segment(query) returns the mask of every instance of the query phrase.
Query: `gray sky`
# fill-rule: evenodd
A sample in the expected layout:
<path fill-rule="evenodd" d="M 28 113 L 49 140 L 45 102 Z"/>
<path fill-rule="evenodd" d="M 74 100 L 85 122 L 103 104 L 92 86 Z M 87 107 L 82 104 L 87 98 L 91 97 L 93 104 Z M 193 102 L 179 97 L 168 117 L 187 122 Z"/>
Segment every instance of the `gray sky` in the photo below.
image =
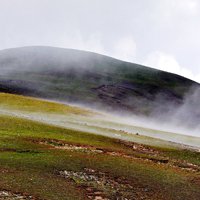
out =
<path fill-rule="evenodd" d="M 156 68 L 180 74 L 200 82 L 200 0 L 0 0 L 0 49 L 23 46 L 36 45 L 44 45 L 87 50 L 104 54 L 124 60 L 147 65 Z"/>

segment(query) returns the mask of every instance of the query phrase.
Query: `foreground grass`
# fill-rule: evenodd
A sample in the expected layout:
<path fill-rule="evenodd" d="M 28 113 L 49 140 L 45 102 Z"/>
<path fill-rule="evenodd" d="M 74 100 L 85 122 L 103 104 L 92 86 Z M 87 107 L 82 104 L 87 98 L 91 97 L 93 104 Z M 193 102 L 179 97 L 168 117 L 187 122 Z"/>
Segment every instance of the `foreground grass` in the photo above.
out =
<path fill-rule="evenodd" d="M 199 199 L 200 193 L 200 186 L 199 161 L 200 157 L 199 153 L 187 150 L 152 147 L 125 142 L 119 140 L 106 137 L 73 130 L 56 127 L 28 120 L 6 116 L 0 116 L 0 191 L 4 190 L 22 194 L 25 196 L 32 196 L 36 199 L 93 199 L 97 198 L 120 199 L 179 199 Z M 64 171 L 71 175 L 65 176 L 60 175 Z M 97 181 L 89 180 L 90 176 L 98 179 Z"/>
<path fill-rule="evenodd" d="M 0 199 L 6 199 L 1 194 L 20 195 L 25 199 L 44 199 L 48 200 L 79 199 L 125 199 L 180 200 L 198 200 L 200 195 L 200 153 L 186 149 L 180 148 L 173 144 L 140 135 L 129 135 L 120 131 L 109 129 L 99 127 L 98 135 L 91 133 L 54 126 L 48 123 L 49 116 L 57 117 L 60 116 L 73 116 L 71 120 L 77 119 L 76 125 L 78 126 L 80 120 L 84 124 L 84 117 L 88 117 L 88 124 L 96 114 L 84 109 L 36 99 L 15 95 L 0 93 L 0 106 L 4 111 L 9 109 L 9 114 L 0 116 Z M 22 113 L 26 112 L 30 114 L 30 119 L 33 113 L 36 115 L 45 114 L 46 119 L 44 123 L 29 120 L 22 115 L 15 115 L 18 111 Z M 103 136 L 105 131 L 108 132 L 107 136 L 112 136 L 112 134 L 121 134 L 126 141 Z M 7 199 L 15 199 L 10 196 Z"/>

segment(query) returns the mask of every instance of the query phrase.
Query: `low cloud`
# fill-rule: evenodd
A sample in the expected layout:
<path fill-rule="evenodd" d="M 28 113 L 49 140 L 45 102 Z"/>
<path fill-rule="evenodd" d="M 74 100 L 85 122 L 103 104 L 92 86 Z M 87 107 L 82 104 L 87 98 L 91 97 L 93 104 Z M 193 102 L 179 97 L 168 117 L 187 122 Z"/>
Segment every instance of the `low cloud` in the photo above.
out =
<path fill-rule="evenodd" d="M 174 56 L 158 51 L 156 51 L 148 55 L 146 60 L 143 64 L 147 66 L 148 66 L 165 71 L 173 73 L 178 74 L 187 78 L 191 79 L 195 81 L 200 82 L 200 74 L 194 74 L 187 68 L 180 66 L 180 65 Z"/>

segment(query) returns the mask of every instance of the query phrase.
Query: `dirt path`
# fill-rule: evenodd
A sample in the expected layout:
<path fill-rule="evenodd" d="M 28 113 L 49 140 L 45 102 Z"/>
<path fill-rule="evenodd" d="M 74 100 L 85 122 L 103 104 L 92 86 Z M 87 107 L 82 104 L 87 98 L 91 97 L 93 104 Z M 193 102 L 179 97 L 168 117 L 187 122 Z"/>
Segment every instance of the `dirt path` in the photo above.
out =
<path fill-rule="evenodd" d="M 106 154 L 112 156 L 121 157 L 129 159 L 138 160 L 155 163 L 161 165 L 167 165 L 170 167 L 176 168 L 180 170 L 195 172 L 200 172 L 200 166 L 198 165 L 193 164 L 189 162 L 173 159 L 171 159 L 165 155 L 161 152 L 155 149 L 145 145 L 130 142 L 126 142 L 119 140 L 118 142 L 132 150 L 132 154 L 128 154 L 123 152 L 116 151 L 112 151 L 107 149 L 99 148 L 97 148 L 93 146 L 76 144 L 70 144 L 63 141 L 57 140 L 52 140 L 44 139 L 40 141 L 36 141 L 40 144 L 47 145 L 49 148 L 66 150 L 71 151 L 79 151 L 89 153 Z"/>

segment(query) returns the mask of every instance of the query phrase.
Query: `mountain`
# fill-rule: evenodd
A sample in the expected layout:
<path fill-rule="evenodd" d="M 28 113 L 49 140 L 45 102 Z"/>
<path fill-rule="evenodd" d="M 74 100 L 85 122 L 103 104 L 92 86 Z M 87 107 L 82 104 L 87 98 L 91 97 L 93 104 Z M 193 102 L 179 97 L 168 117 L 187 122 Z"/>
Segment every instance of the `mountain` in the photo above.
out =
<path fill-rule="evenodd" d="M 0 51 L 0 92 L 11 93 L 70 102 L 81 103 L 106 109 L 121 110 L 146 115 L 157 112 L 166 112 L 173 106 L 179 106 L 183 104 L 185 95 L 194 87 L 199 87 L 199 84 L 186 78 L 173 74 L 150 68 L 140 65 L 126 62 L 94 53 L 77 50 L 48 47 L 42 47 L 36 46 L 34 47 L 26 47 L 10 49 Z"/>
<path fill-rule="evenodd" d="M 52 200 L 75 199 L 109 199 L 180 200 L 197 200 L 200 196 L 200 136 L 200 112 L 199 108 L 200 90 L 199 84 L 180 76 L 145 67 L 140 65 L 125 62 L 93 53 L 81 51 L 48 47 L 25 47 L 0 51 L 0 199 L 22 199 L 26 200 L 45 199 Z M 85 108 L 85 104 L 92 107 L 109 111 L 105 112 Z M 81 105 L 70 105 L 59 101 L 79 103 Z M 33 98 L 28 96 L 40 97 Z"/>

